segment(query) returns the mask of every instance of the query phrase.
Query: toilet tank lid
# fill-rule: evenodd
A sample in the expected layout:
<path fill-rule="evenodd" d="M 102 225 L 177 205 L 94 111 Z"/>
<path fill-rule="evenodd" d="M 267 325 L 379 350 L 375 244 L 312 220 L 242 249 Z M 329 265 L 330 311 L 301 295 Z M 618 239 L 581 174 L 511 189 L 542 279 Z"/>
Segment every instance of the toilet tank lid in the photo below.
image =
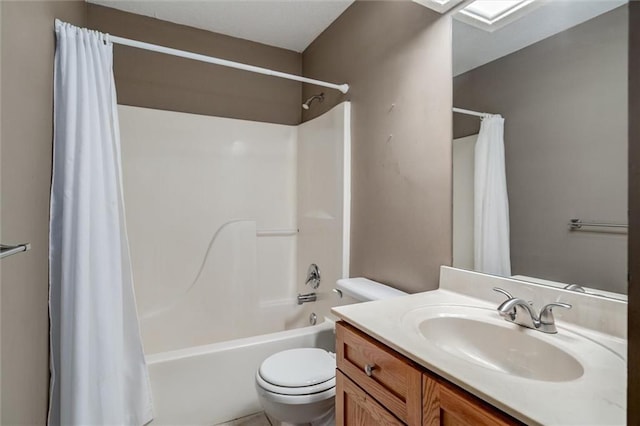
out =
<path fill-rule="evenodd" d="M 385 299 L 407 295 L 405 292 L 371 280 L 361 277 L 351 278 L 339 279 L 336 284 L 338 289 L 340 289 L 343 293 L 360 301 L 369 301 Z"/>

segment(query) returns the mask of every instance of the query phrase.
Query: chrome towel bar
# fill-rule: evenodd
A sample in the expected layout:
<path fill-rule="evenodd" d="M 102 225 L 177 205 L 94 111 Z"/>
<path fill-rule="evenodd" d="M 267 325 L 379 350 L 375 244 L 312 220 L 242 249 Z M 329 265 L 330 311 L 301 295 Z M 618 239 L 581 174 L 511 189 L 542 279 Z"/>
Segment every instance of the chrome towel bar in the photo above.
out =
<path fill-rule="evenodd" d="M 627 224 L 602 223 L 594 222 L 584 222 L 580 219 L 570 219 L 569 226 L 570 230 L 579 230 L 585 227 L 595 227 L 616 228 L 628 228 Z"/>
<path fill-rule="evenodd" d="M 7 257 L 20 252 L 26 251 L 31 249 L 31 245 L 28 243 L 24 243 L 26 244 L 10 245 L 0 244 L 0 259 Z"/>

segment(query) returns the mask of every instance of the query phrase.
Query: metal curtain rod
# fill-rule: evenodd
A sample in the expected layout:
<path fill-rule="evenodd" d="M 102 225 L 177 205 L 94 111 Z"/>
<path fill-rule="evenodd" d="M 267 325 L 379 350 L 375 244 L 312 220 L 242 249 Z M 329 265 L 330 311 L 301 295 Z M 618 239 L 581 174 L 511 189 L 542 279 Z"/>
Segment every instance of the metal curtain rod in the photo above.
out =
<path fill-rule="evenodd" d="M 483 118 L 487 117 L 492 115 L 493 114 L 479 112 L 460 108 L 453 107 L 453 112 L 469 115 L 475 116 Z"/>
<path fill-rule="evenodd" d="M 336 84 L 273 70 L 256 66 L 241 63 L 181 50 L 166 47 L 110 35 L 109 40 L 117 44 L 138 48 L 204 62 L 228 67 L 247 71 L 301 82 L 334 89 L 338 90 L 345 94 L 349 91 L 349 84 Z"/>
<path fill-rule="evenodd" d="M 628 228 L 628 224 L 618 224 L 606 223 L 588 222 L 584 222 L 580 219 L 571 219 L 569 223 L 569 228 L 572 230 L 578 230 L 584 227 L 597 227 L 618 228 Z"/>

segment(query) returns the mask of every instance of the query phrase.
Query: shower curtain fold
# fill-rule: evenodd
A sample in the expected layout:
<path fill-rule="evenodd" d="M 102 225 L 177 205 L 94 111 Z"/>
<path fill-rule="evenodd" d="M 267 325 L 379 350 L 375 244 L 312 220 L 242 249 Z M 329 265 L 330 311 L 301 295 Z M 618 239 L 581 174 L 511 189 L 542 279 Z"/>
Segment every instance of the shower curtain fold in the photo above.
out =
<path fill-rule="evenodd" d="M 504 144 L 504 119 L 499 115 L 492 115 L 483 118 L 475 149 L 474 204 L 474 267 L 476 271 L 503 276 L 511 276 L 509 221 L 509 211 L 506 178 Z"/>
<path fill-rule="evenodd" d="M 51 369 L 49 425 L 141 425 L 149 422 L 153 416 L 149 379 L 142 346 L 136 310 L 125 222 L 121 175 L 119 132 L 115 89 L 112 67 L 113 49 L 107 35 L 55 21 L 56 41 L 54 81 L 54 142 L 50 221 L 50 296 L 51 344 L 50 355 Z"/>

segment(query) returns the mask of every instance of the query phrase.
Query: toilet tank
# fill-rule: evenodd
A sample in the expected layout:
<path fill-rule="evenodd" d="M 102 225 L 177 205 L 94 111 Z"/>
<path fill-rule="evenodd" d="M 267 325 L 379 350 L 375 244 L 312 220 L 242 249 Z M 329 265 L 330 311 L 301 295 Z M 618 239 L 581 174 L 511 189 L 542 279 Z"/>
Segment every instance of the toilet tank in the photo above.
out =
<path fill-rule="evenodd" d="M 361 277 L 353 278 L 339 279 L 336 283 L 336 288 L 342 292 L 342 295 L 356 300 L 354 302 L 364 302 L 385 299 L 407 295 L 407 293 L 377 282 Z"/>

